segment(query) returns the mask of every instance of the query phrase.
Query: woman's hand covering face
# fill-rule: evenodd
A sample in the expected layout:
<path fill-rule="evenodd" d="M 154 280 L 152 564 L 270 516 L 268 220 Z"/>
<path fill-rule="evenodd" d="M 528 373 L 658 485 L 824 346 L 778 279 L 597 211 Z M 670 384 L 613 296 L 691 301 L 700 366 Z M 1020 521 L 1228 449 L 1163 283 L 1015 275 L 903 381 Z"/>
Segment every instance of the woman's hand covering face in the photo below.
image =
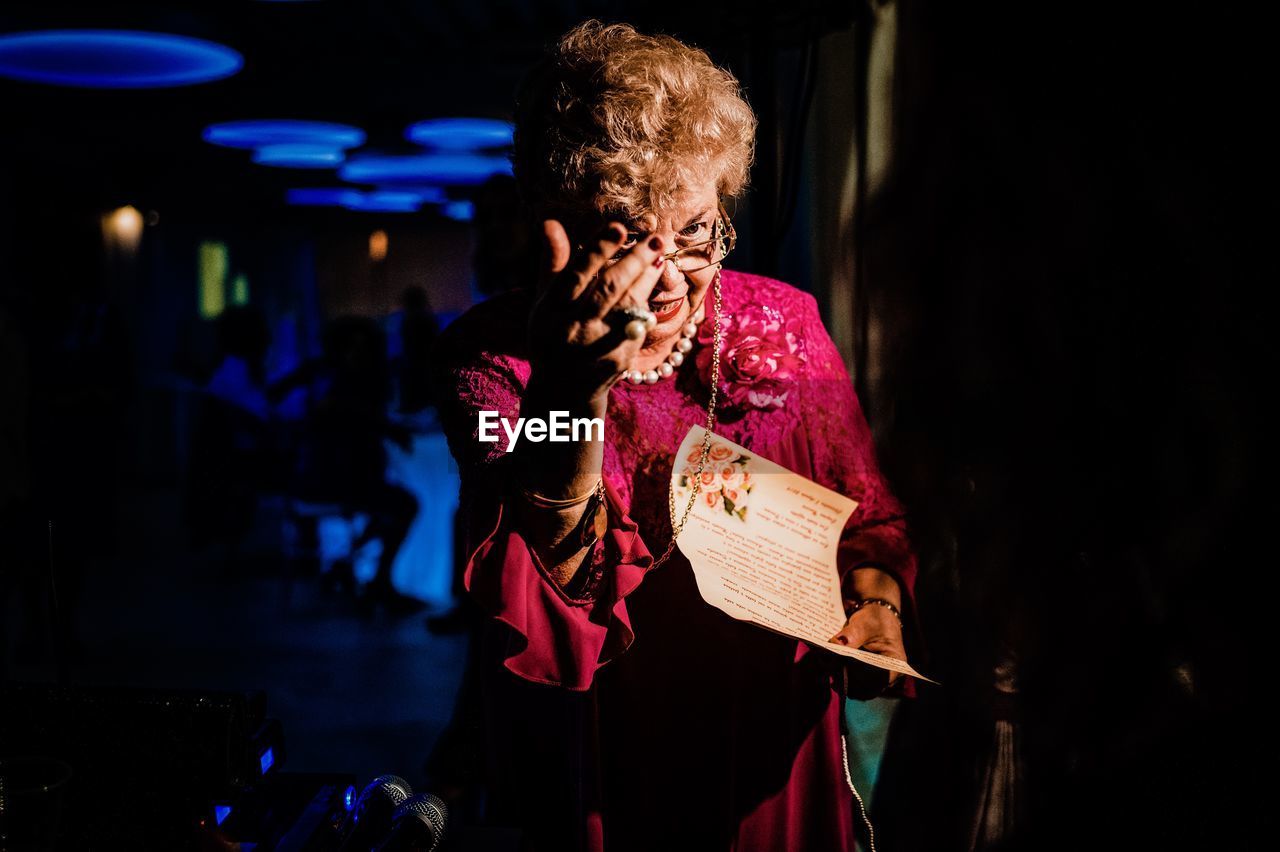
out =
<path fill-rule="evenodd" d="M 556 219 L 543 222 L 543 233 L 549 260 L 540 294 L 530 317 L 531 363 L 555 376 L 556 385 L 567 395 L 567 401 L 598 401 L 629 367 L 644 343 L 626 337 L 623 324 L 609 319 L 610 312 L 629 306 L 644 306 L 663 272 L 665 243 L 658 236 L 640 240 L 611 265 L 606 265 L 628 240 L 625 227 L 612 222 L 575 254 L 565 229 Z"/>

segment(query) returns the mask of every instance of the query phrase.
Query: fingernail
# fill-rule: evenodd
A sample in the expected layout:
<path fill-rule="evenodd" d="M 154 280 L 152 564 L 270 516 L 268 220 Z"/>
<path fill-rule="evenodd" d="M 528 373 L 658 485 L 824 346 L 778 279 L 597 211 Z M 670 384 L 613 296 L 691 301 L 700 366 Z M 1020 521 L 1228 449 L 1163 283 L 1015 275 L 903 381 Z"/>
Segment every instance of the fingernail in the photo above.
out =
<path fill-rule="evenodd" d="M 843 645 L 848 645 L 848 639 L 843 635 L 839 635 L 835 638 L 837 642 Z"/>
<path fill-rule="evenodd" d="M 648 245 L 650 249 L 656 251 L 660 250 L 662 246 L 662 242 L 660 238 L 655 236 L 649 240 Z"/>
<path fill-rule="evenodd" d="M 652 264 L 654 268 L 660 268 L 664 265 L 666 261 L 665 257 L 660 255 L 656 258 Z"/>

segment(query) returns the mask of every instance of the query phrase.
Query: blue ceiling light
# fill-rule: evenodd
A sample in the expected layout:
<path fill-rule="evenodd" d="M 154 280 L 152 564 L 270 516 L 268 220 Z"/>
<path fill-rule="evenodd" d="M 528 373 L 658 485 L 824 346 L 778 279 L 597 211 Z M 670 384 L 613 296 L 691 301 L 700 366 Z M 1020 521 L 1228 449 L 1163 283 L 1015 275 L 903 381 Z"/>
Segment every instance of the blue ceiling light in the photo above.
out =
<path fill-rule="evenodd" d="M 403 193 L 411 193 L 417 196 L 422 203 L 437 204 L 443 204 L 449 200 L 446 190 L 442 186 L 432 185 L 397 184 L 393 186 L 382 187 L 378 188 Z"/>
<path fill-rule="evenodd" d="M 258 148 L 253 155 L 253 162 L 260 165 L 291 168 L 333 168 L 342 163 L 346 154 L 340 149 L 322 145 L 298 143 L 266 145 Z"/>
<path fill-rule="evenodd" d="M 344 188 L 298 188 L 288 190 L 286 194 L 286 200 L 288 204 L 298 206 L 347 206 L 351 204 L 358 204 L 363 195 L 359 190 Z"/>
<path fill-rule="evenodd" d="M 213 144 L 227 147 L 251 149 L 269 145 L 316 145 L 339 149 L 355 148 L 365 143 L 366 135 L 363 130 L 352 126 L 327 122 L 284 119 L 255 119 L 220 123 L 207 126 L 202 133 L 204 140 Z"/>
<path fill-rule="evenodd" d="M 461 200 L 447 203 L 442 206 L 441 211 L 444 216 L 455 221 L 464 222 L 469 222 L 474 219 L 475 211 L 474 203 L 470 201 Z"/>
<path fill-rule="evenodd" d="M 343 204 L 347 209 L 364 212 L 409 213 L 415 212 L 421 207 L 423 202 L 416 193 L 384 190 L 362 193 L 359 198 L 350 203 Z"/>
<path fill-rule="evenodd" d="M 128 89 L 162 88 L 198 84 L 231 76 L 243 68 L 243 57 L 235 50 L 217 43 L 173 34 L 118 30 L 43 30 L 0 35 L 0 76 L 23 81 L 84 88 Z"/>
<path fill-rule="evenodd" d="M 299 188 L 287 190 L 286 199 L 288 203 L 295 206 L 338 206 L 351 210 L 364 212 L 409 213 L 417 212 L 424 203 L 419 191 L 387 190 L 378 190 L 366 192 L 349 188 Z"/>
<path fill-rule="evenodd" d="M 511 174 L 511 162 L 504 157 L 469 154 L 420 154 L 416 155 L 366 155 L 354 157 L 343 165 L 339 173 L 342 179 L 355 183 L 380 184 L 435 184 L 448 186 L 481 184 L 496 174 Z"/>
<path fill-rule="evenodd" d="M 508 147 L 513 144 L 513 125 L 509 122 L 480 118 L 438 118 L 417 122 L 406 129 L 406 139 L 417 144 L 442 150 L 459 151 Z"/>

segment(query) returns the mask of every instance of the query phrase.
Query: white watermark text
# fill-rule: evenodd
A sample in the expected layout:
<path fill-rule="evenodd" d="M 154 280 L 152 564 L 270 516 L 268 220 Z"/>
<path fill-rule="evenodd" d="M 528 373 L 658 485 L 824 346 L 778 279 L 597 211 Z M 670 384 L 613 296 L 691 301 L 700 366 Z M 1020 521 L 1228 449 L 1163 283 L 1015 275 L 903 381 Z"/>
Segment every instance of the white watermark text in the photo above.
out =
<path fill-rule="evenodd" d="M 480 410 L 479 415 L 478 441 L 496 444 L 499 440 L 499 427 L 508 440 L 506 452 L 512 451 L 521 437 L 535 443 L 546 441 L 557 442 L 604 441 L 604 423 L 602 418 L 570 418 L 568 411 L 550 411 L 548 419 L 519 417 L 513 422 L 493 410 Z"/>

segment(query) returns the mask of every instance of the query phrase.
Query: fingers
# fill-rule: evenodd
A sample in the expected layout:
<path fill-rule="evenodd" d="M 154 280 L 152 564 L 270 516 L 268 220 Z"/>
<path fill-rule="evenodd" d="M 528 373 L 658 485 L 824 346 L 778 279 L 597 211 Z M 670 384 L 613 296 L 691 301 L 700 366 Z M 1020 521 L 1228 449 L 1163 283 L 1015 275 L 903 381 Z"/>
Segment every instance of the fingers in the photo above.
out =
<path fill-rule="evenodd" d="M 900 625 L 886 613 L 879 613 L 875 607 L 863 608 L 854 612 L 842 629 L 828 641 L 905 661 L 907 657 L 902 643 Z M 873 697 L 895 683 L 902 677 L 900 673 L 863 665 L 849 668 L 848 696 L 852 698 L 865 699 Z"/>
<path fill-rule="evenodd" d="M 848 646 L 854 648 L 861 648 L 870 638 L 870 633 L 863 625 L 862 620 L 849 619 L 841 630 L 828 641 Z"/>
<path fill-rule="evenodd" d="M 596 316 L 603 317 L 616 308 L 629 305 L 645 306 L 666 265 L 662 257 L 664 245 L 659 237 L 654 236 L 632 248 L 624 257 L 605 271 L 597 281 L 593 295 Z"/>
<path fill-rule="evenodd" d="M 621 304 L 644 305 L 661 276 L 665 266 L 662 255 L 666 247 L 660 237 L 654 236 L 640 242 L 615 262 L 611 263 L 627 240 L 626 228 L 613 221 L 600 231 L 592 242 L 575 254 L 566 230 L 560 222 L 549 218 L 542 223 L 547 272 L 553 279 L 548 291 L 550 295 L 564 301 L 582 300 L 582 316 L 602 318 Z"/>
<path fill-rule="evenodd" d="M 895 619 L 886 614 L 864 608 L 857 611 L 851 616 L 842 629 L 828 641 L 904 660 L 907 659 L 903 645 L 901 630 Z"/>
<path fill-rule="evenodd" d="M 562 224 L 556 220 L 550 219 L 542 223 L 544 242 L 547 252 L 547 269 L 553 275 L 561 272 L 568 263 L 571 256 L 572 248 L 569 238 Z"/>
<path fill-rule="evenodd" d="M 860 700 L 870 700 L 895 684 L 901 677 L 900 673 L 860 663 L 852 664 L 846 661 L 847 680 L 846 685 L 848 697 Z M 897 643 L 884 636 L 856 624 L 847 624 L 831 641 L 854 648 L 899 659 L 906 660 L 905 654 Z"/>
<path fill-rule="evenodd" d="M 597 280 L 597 276 L 627 240 L 626 228 L 617 223 L 609 223 L 587 246 L 572 257 L 560 275 L 564 289 L 564 296 L 569 300 L 576 300 L 583 296 Z"/>
<path fill-rule="evenodd" d="M 542 222 L 543 239 L 546 262 L 546 274 L 550 281 L 546 293 L 554 298 L 566 302 L 579 298 L 606 263 L 626 240 L 626 229 L 616 223 L 609 223 L 588 246 L 575 254 L 568 233 L 558 220 L 549 219 Z"/>

